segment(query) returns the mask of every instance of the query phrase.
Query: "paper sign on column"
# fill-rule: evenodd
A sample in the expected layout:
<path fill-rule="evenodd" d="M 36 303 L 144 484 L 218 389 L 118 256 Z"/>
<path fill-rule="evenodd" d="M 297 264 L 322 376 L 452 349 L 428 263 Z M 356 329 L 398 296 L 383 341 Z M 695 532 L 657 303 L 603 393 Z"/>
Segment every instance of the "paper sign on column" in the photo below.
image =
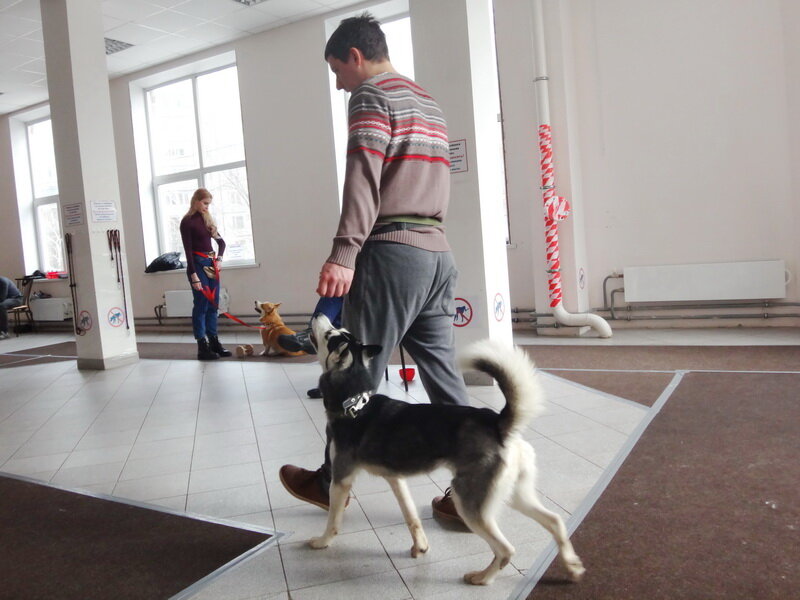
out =
<path fill-rule="evenodd" d="M 449 146 L 450 173 L 468 172 L 466 140 L 464 139 L 459 140 L 450 140 Z"/>
<path fill-rule="evenodd" d="M 83 220 L 82 203 L 73 203 L 71 204 L 64 204 L 62 207 L 64 227 L 83 225 L 84 221 Z"/>
<path fill-rule="evenodd" d="M 117 211 L 115 203 L 112 201 L 91 201 L 92 215 L 92 222 L 113 222 L 117 221 Z"/>

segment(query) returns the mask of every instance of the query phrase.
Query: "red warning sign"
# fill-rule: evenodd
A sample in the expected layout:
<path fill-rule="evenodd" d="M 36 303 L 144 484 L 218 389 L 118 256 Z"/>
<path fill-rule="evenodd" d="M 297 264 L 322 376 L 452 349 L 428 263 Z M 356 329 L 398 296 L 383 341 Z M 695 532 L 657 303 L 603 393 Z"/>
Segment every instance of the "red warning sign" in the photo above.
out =
<path fill-rule="evenodd" d="M 119 327 L 124 324 L 125 320 L 124 312 L 118 307 L 114 307 L 109 310 L 108 315 L 108 320 L 109 324 L 113 327 Z"/>
<path fill-rule="evenodd" d="M 494 300 L 494 312 L 495 318 L 498 322 L 502 321 L 505 314 L 505 302 L 501 293 L 496 293 Z"/>
<path fill-rule="evenodd" d="M 456 327 L 465 327 L 470 323 L 473 317 L 473 310 L 471 304 L 466 299 L 457 297 L 455 300 L 455 312 L 453 320 L 453 325 Z"/>
<path fill-rule="evenodd" d="M 79 314 L 79 326 L 82 331 L 87 331 L 91 330 L 93 324 L 93 320 L 90 313 L 86 310 L 82 310 Z"/>

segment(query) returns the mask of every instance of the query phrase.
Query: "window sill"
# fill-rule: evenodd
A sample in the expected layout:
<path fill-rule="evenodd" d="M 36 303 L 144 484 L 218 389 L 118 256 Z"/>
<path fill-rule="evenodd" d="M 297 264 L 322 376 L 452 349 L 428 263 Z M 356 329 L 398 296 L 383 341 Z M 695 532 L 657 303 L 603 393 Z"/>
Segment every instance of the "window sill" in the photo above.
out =
<path fill-rule="evenodd" d="M 33 284 L 35 285 L 41 283 L 67 282 L 69 282 L 69 277 L 63 278 L 57 278 L 53 279 L 41 278 L 33 278 Z"/>
<path fill-rule="evenodd" d="M 260 263 L 229 264 L 227 264 L 223 261 L 221 269 L 221 272 L 238 269 L 260 268 Z M 151 273 L 144 273 L 145 276 L 158 275 L 180 274 L 184 276 L 186 275 L 186 271 L 185 267 L 180 269 L 176 269 L 164 271 L 159 271 Z"/>

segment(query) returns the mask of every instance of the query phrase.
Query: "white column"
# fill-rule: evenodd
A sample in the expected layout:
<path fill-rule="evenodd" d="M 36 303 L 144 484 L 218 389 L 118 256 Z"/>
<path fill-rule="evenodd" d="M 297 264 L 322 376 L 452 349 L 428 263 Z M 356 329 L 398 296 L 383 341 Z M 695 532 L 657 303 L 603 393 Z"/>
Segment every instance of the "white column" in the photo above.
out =
<path fill-rule="evenodd" d="M 416 79 L 439 101 L 448 122 L 449 138 L 456 155 L 464 150 L 464 157 L 454 161 L 451 170 L 451 197 L 446 223 L 447 233 L 460 273 L 457 291 L 457 308 L 466 307 L 456 318 L 455 325 L 462 325 L 469 318 L 469 324 L 457 328 L 458 346 L 485 337 L 511 342 L 512 338 L 507 260 L 502 208 L 504 179 L 498 84 L 494 55 L 491 17 L 487 0 L 410 0 L 410 8 Z"/>
<path fill-rule="evenodd" d="M 77 337 L 78 368 L 107 369 L 139 360 L 131 314 L 124 314 L 131 310 L 130 289 L 123 290 L 129 281 L 122 237 L 122 282 L 117 282 L 117 262 L 112 260 L 107 234 L 109 230 L 122 230 L 122 219 L 101 11 L 101 0 L 40 0 L 45 52 L 63 231 L 71 236 L 78 308 L 81 312 L 79 323 L 85 331 Z"/>

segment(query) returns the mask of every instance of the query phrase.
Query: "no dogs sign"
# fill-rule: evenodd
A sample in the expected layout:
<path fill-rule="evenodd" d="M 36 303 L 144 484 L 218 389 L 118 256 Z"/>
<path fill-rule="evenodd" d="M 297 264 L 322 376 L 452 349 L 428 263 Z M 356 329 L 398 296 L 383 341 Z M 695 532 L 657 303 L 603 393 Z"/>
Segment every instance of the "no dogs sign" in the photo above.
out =
<path fill-rule="evenodd" d="M 455 311 L 453 319 L 453 325 L 456 327 L 465 327 L 470 323 L 473 317 L 473 310 L 471 304 L 466 299 L 457 297 L 455 300 Z"/>

